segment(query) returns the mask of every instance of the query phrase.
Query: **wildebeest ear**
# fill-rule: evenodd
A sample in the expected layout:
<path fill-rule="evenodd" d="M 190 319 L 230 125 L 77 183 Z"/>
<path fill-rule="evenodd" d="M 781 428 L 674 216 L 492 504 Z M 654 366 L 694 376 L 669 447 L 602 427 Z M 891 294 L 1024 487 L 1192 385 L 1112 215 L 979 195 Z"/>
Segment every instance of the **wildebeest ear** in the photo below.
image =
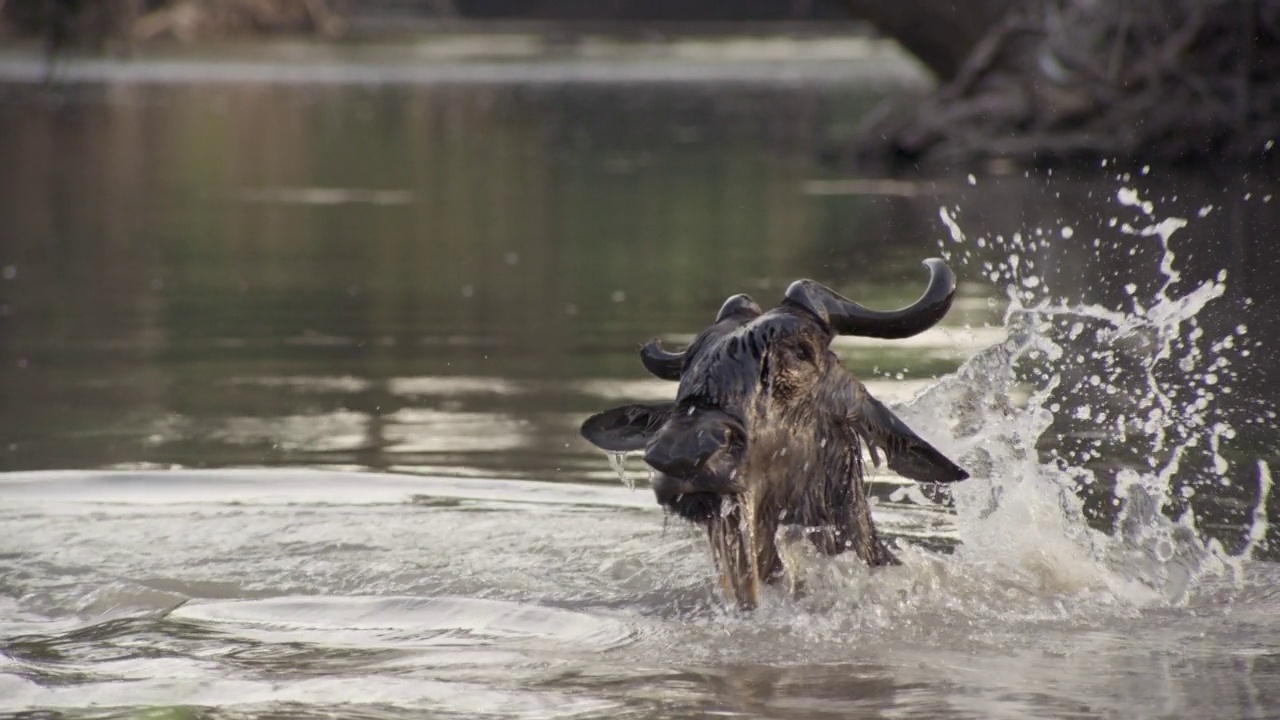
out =
<path fill-rule="evenodd" d="M 583 423 L 580 432 L 585 439 L 601 449 L 616 452 L 626 452 L 644 449 L 649 439 L 667 420 L 674 411 L 674 403 L 658 404 L 630 404 L 611 409 L 592 416 Z"/>
<path fill-rule="evenodd" d="M 868 394 L 859 384 L 860 396 L 851 409 L 850 419 L 859 435 L 866 441 L 873 460 L 878 467 L 880 460 L 877 450 L 882 450 L 886 455 L 889 469 L 904 477 L 918 482 L 937 483 L 947 483 L 960 481 L 969 477 L 968 473 L 914 433 L 905 423 L 880 402 Z"/>

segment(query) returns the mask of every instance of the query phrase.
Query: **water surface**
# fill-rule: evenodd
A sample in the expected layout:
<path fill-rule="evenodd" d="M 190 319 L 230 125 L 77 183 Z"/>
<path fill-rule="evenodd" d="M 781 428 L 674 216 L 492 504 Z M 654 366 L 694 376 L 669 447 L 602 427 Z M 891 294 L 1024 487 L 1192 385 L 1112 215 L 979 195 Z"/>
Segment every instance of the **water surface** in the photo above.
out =
<path fill-rule="evenodd" d="M 249 78 L 185 59 L 176 65 L 79 64 L 52 90 L 9 60 L 0 100 L 0 542 L 0 712 L 46 709 L 72 716 L 158 714 L 237 716 L 671 717 L 709 713 L 772 717 L 1273 717 L 1280 709 L 1274 517 L 1269 471 L 1277 459 L 1276 285 L 1280 187 L 1246 171 L 1090 168 L 1047 173 L 996 166 L 944 176 L 858 177 L 824 160 L 883 97 L 903 91 L 862 71 L 792 62 L 777 74 L 698 61 L 637 77 L 588 64 L 566 78 L 444 76 L 409 66 L 388 77 L 368 62 L 326 82 L 290 81 L 299 64 Z M 909 303 L 924 285 L 923 257 L 945 254 L 962 282 L 955 308 L 940 327 L 907 342 L 840 339 L 834 348 L 873 391 L 976 476 L 945 494 L 875 473 L 876 521 L 898 544 L 905 566 L 873 573 L 843 560 L 802 566 L 815 591 L 803 600 L 772 594 L 755 615 L 722 608 L 702 539 L 654 506 L 636 461 L 632 491 L 576 433 L 585 415 L 623 401 L 669 398 L 673 386 L 644 376 L 634 351 L 649 336 L 687 341 L 733 292 L 774 303 L 791 279 L 811 276 L 878 308 Z"/>

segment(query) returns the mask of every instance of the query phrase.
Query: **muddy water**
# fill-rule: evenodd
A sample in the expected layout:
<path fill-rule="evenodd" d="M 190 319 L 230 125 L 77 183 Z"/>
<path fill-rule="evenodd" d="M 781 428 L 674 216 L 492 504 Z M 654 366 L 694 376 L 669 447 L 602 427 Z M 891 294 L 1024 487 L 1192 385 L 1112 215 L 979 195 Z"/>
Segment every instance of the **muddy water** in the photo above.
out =
<path fill-rule="evenodd" d="M 0 537 L 0 713 L 45 709 L 67 716 L 675 717 L 707 713 L 771 717 L 1272 717 L 1280 713 L 1280 601 L 1274 564 L 1277 367 L 1273 356 L 1280 189 L 1266 176 L 1089 168 L 1068 174 L 1001 169 L 923 178 L 857 178 L 820 160 L 891 87 L 835 65 L 732 68 L 702 61 L 637 77 L 594 66 L 567 80 L 456 76 L 357 65 L 352 75 L 307 82 L 316 66 L 296 63 L 246 80 L 221 65 L 81 65 L 53 92 L 31 85 L 11 61 L 0 95 Z M 873 573 L 845 561 L 806 563 L 808 598 L 771 597 L 750 617 L 721 608 L 701 539 L 653 507 L 638 461 L 627 461 L 635 491 L 575 435 L 582 417 L 612 403 L 669 397 L 671 386 L 644 377 L 633 351 L 648 336 L 688 339 L 729 294 L 745 291 L 768 303 L 795 277 L 815 277 L 872 306 L 910 301 L 925 281 L 919 258 L 946 255 L 962 281 L 956 307 L 942 326 L 908 342 L 839 341 L 835 349 L 876 394 L 975 474 L 946 495 L 875 475 L 876 519 L 898 544 L 905 566 Z"/>

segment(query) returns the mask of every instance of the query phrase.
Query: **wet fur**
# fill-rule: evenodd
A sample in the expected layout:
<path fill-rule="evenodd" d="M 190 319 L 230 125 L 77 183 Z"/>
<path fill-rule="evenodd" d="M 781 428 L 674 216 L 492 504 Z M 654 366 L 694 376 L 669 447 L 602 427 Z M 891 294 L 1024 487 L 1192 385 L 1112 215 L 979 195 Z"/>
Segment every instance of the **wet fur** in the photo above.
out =
<path fill-rule="evenodd" d="M 737 475 L 743 490 L 733 497 L 702 494 L 679 502 L 670 509 L 690 520 L 708 522 L 708 535 L 723 576 L 737 576 L 741 580 L 724 582 L 740 604 L 754 605 L 759 582 L 772 583 L 782 578 L 784 569 L 774 542 L 780 523 L 822 530 L 810 535 L 818 549 L 829 556 L 850 550 L 870 565 L 894 564 L 896 560 L 877 535 L 866 497 L 859 435 L 840 413 L 854 379 L 826 346 L 826 333 L 813 319 L 786 310 L 775 311 L 731 330 L 722 326 L 700 336 L 690 348 L 691 361 L 686 370 L 677 406 L 745 407 L 744 423 L 751 441 Z M 747 568 L 744 555 L 755 560 Z"/>
<path fill-rule="evenodd" d="M 834 332 L 823 318 L 790 299 L 764 314 L 747 298 L 735 305 L 732 297 L 713 325 L 700 332 L 681 359 L 677 400 L 665 405 L 628 405 L 595 415 L 584 423 L 582 434 L 598 446 L 615 451 L 647 448 L 646 453 L 659 449 L 664 456 L 645 456 L 659 465 L 713 448 L 695 464 L 671 465 L 692 473 L 678 478 L 656 473 L 654 485 L 658 498 L 671 512 L 705 527 L 725 593 L 743 609 L 757 605 L 761 583 L 777 583 L 786 573 L 775 543 L 780 526 L 799 526 L 820 552 L 830 555 L 851 551 L 872 567 L 898 562 L 876 533 L 864 485 L 862 450 L 883 451 L 892 469 L 922 482 L 954 482 L 968 474 L 922 440 L 871 395 L 828 348 Z M 659 376 L 674 380 L 676 373 L 659 366 Z"/>

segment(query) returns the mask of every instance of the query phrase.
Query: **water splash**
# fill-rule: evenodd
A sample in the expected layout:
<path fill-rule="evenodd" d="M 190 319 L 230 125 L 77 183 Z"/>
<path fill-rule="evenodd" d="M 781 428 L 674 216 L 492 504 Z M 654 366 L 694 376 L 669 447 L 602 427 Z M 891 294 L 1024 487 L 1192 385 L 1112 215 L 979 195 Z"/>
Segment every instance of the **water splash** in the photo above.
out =
<path fill-rule="evenodd" d="M 1131 187 L 1117 192 L 1117 203 L 1140 213 L 1136 223 L 1109 223 L 1121 235 L 1156 244 L 1158 287 L 1143 293 L 1133 281 L 1123 285 L 1127 308 L 1065 300 L 1036 262 L 1051 257 L 1055 233 L 1037 230 L 969 241 L 954 210 L 939 211 L 952 242 L 941 243 L 945 256 L 980 269 L 987 280 L 1007 288 L 1006 340 L 973 357 L 956 372 L 921 393 L 902 412 L 975 475 L 952 489 L 961 544 L 955 560 L 1039 578 L 1045 590 L 1100 593 L 1130 606 L 1180 602 L 1202 574 L 1241 576 L 1241 559 L 1201 532 L 1188 500 L 1224 480 L 1228 465 L 1222 449 L 1236 434 L 1216 409 L 1215 399 L 1231 392 L 1245 328 L 1214 338 L 1201 327 L 1199 313 L 1225 294 L 1226 272 L 1187 289 L 1169 240 L 1189 223 L 1180 217 L 1156 218 L 1156 206 Z M 1267 527 L 1255 515 L 1251 543 L 1261 542 Z M 1064 241 L 1083 242 L 1074 227 Z"/>
<path fill-rule="evenodd" d="M 1244 551 L 1240 554 L 1244 557 L 1252 557 L 1254 553 L 1267 550 L 1267 534 L 1269 530 L 1269 523 L 1266 512 L 1273 488 L 1272 478 L 1268 464 L 1264 461 L 1258 461 L 1258 470 L 1260 482 L 1259 497 L 1251 518 L 1249 538 Z"/>
<path fill-rule="evenodd" d="M 628 473 L 625 464 L 627 453 L 623 452 L 609 452 L 607 455 L 610 466 L 618 476 L 620 480 L 628 489 L 635 490 L 635 478 Z"/>

